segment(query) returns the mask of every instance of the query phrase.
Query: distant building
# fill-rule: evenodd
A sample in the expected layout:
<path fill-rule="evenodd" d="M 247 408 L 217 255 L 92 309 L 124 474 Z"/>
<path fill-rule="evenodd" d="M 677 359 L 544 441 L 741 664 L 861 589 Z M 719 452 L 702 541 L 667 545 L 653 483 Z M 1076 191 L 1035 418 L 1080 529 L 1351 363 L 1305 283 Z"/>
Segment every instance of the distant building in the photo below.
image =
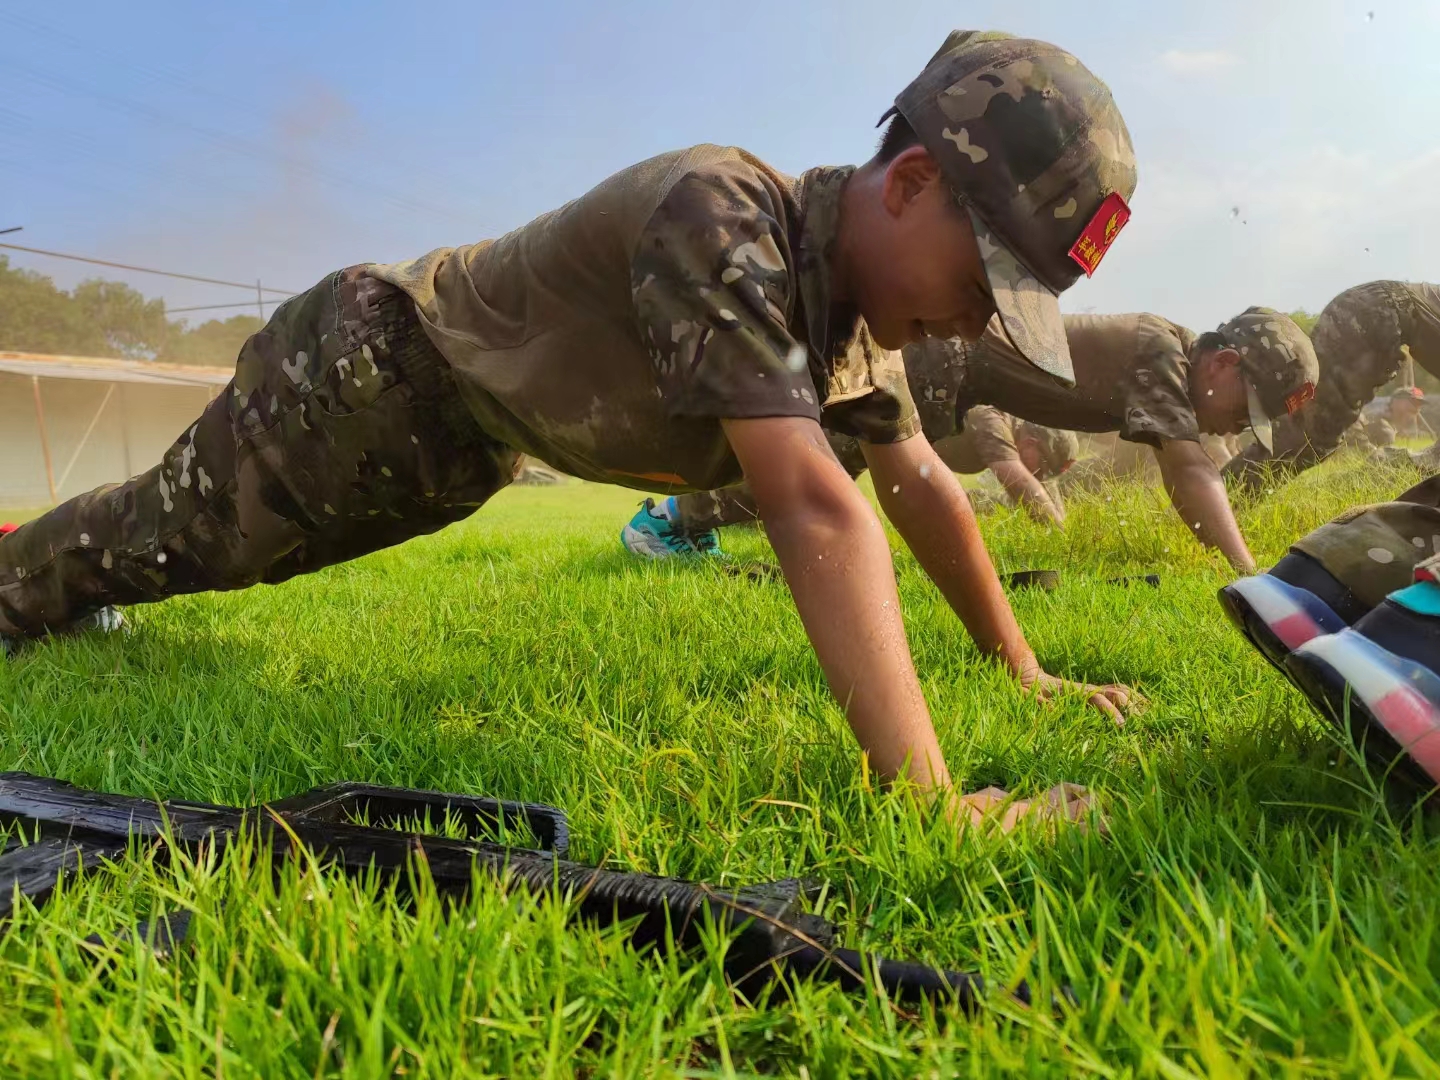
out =
<path fill-rule="evenodd" d="M 105 483 L 120 482 L 158 463 L 163 453 L 231 379 L 230 369 L 87 357 L 57 356 L 0 351 L 0 507 L 41 509 Z"/>

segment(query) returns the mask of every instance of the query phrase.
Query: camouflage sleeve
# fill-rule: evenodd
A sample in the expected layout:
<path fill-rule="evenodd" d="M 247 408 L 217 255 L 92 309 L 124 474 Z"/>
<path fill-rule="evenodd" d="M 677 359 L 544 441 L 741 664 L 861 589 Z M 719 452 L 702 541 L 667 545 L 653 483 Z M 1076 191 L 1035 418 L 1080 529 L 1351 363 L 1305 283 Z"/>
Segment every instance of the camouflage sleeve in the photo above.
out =
<path fill-rule="evenodd" d="M 862 395 L 827 401 L 824 411 L 824 423 L 827 427 L 873 444 L 889 444 L 903 441 L 921 432 L 922 422 L 913 399 L 901 352 L 882 350 L 868 339 L 868 331 L 865 339 L 856 346 L 865 354 L 863 361 L 857 365 L 861 370 L 860 378 L 870 389 Z M 833 389 L 844 390 L 843 379 L 832 379 Z"/>
<path fill-rule="evenodd" d="M 1014 437 L 1012 419 L 993 406 L 983 405 L 970 409 L 965 416 L 965 429 L 974 431 L 975 449 L 987 468 L 998 462 L 1020 460 Z"/>
<path fill-rule="evenodd" d="M 693 171 L 675 183 L 646 224 L 632 260 L 632 294 L 640 326 L 655 365 L 658 385 L 670 414 L 720 418 L 799 416 L 820 420 L 817 389 L 809 373 L 807 348 L 793 337 L 786 326 L 792 308 L 792 253 L 782 221 L 779 195 L 760 175 L 729 169 L 711 168 Z"/>
<path fill-rule="evenodd" d="M 1163 442 L 1184 440 L 1198 442 L 1200 435 L 1197 418 L 1189 396 L 1187 357 L 1180 339 L 1166 321 L 1142 316 L 1139 329 L 1136 363 L 1129 369 L 1119 390 L 1122 408 L 1121 439 L 1157 447 Z"/>
<path fill-rule="evenodd" d="M 1416 300 L 1406 331 L 1406 343 L 1414 362 L 1432 375 L 1440 377 L 1440 285 L 1416 282 L 1409 287 Z"/>

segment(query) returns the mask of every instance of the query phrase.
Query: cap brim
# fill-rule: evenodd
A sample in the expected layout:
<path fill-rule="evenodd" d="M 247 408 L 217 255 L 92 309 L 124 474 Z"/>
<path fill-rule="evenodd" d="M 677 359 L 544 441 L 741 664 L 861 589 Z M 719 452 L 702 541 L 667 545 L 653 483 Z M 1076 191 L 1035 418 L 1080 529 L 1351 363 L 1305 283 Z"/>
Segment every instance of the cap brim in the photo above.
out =
<path fill-rule="evenodd" d="M 1258 394 L 1253 385 L 1246 381 L 1250 427 L 1256 438 L 1267 452 L 1272 452 L 1273 448 L 1271 421 L 1263 406 Z"/>
<path fill-rule="evenodd" d="M 1070 386 L 1076 383 L 1057 295 L 1027 270 L 972 209 L 967 207 L 1001 323 L 1011 344 L 1028 362 Z"/>

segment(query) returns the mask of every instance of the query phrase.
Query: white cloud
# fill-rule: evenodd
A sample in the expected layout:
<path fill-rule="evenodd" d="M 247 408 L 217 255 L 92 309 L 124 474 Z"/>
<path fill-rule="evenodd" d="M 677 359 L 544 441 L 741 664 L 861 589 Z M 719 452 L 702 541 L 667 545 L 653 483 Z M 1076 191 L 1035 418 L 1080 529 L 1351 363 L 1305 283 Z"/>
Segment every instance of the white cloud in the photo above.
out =
<path fill-rule="evenodd" d="M 1239 59 L 1232 53 L 1221 50 L 1185 50 L 1171 49 L 1161 54 L 1159 60 L 1162 66 L 1172 72 L 1183 75 L 1202 75 L 1211 74 L 1235 66 Z"/>

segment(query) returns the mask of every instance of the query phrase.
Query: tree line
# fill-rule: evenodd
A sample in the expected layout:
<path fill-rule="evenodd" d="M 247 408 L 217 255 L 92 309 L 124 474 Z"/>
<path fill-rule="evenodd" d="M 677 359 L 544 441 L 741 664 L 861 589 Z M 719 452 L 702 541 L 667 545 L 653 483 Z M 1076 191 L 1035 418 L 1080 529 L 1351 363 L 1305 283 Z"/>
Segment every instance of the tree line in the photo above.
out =
<path fill-rule="evenodd" d="M 11 266 L 6 256 L 0 256 L 0 349 L 41 353 L 113 357 L 232 367 L 241 344 L 263 324 L 256 315 L 240 315 L 204 321 L 194 326 L 167 318 L 163 300 L 147 298 L 137 290 L 122 283 L 97 279 L 85 280 L 69 291 L 60 289 L 44 274 Z"/>
<path fill-rule="evenodd" d="M 151 299 L 124 283 L 90 278 L 68 292 L 57 287 L 47 275 L 11 266 L 7 257 L 0 255 L 0 349 L 43 353 L 117 357 L 227 367 L 233 366 L 241 344 L 263 325 L 257 316 L 243 314 L 191 324 L 167 318 L 163 300 Z M 1289 314 L 1307 334 L 1311 332 L 1317 315 L 1299 309 Z"/>

